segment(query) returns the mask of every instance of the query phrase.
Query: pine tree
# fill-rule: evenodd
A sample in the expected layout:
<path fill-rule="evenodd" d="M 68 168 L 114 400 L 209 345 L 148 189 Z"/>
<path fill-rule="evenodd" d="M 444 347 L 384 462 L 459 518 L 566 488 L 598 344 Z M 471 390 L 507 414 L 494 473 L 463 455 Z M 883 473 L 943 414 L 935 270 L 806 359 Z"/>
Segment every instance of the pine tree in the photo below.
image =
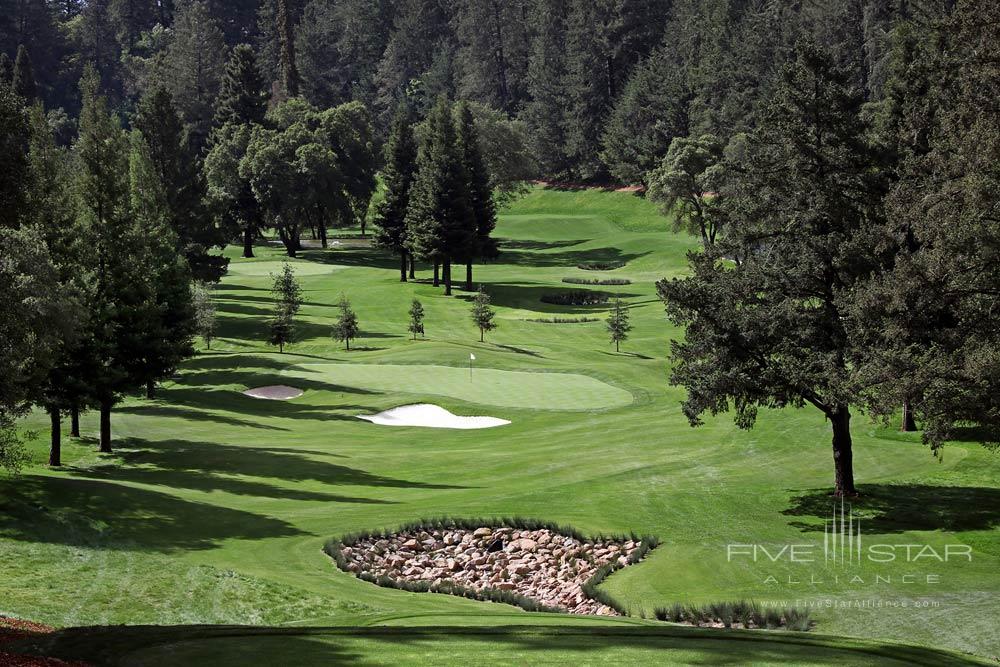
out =
<path fill-rule="evenodd" d="M 736 426 L 751 428 L 760 407 L 813 405 L 831 421 L 835 495 L 856 495 L 850 425 L 852 405 L 861 401 L 862 369 L 856 362 L 866 342 L 849 332 L 850 294 L 868 281 L 876 262 L 869 239 L 883 222 L 880 162 L 863 140 L 865 129 L 859 118 L 861 99 L 850 85 L 850 74 L 819 49 L 803 43 L 794 62 L 785 67 L 781 88 L 762 125 L 750 138 L 726 212 L 740 222 L 703 254 L 691 255 L 694 276 L 657 283 L 672 322 L 687 327 L 683 341 L 672 344 L 672 383 L 685 386 L 688 393 L 683 408 L 692 425 L 700 424 L 702 413 L 716 414 L 734 404 Z M 722 259 L 740 258 L 736 265 Z"/>
<path fill-rule="evenodd" d="M 521 115 L 528 126 L 536 158 L 544 177 L 555 179 L 564 179 L 571 176 L 571 165 L 568 159 L 565 116 L 568 102 L 565 86 L 566 80 L 566 0 L 539 0 L 533 22 L 538 26 L 529 62 L 528 77 L 528 88 L 531 98 Z"/>
<path fill-rule="evenodd" d="M 216 106 L 215 125 L 220 126 L 230 123 L 240 124 L 263 123 L 268 101 L 268 94 L 265 82 L 259 70 L 253 48 L 247 44 L 239 44 L 234 48 L 226 65 Z"/>
<path fill-rule="evenodd" d="M 386 162 L 382 175 L 385 191 L 384 198 L 377 208 L 374 222 L 378 229 L 375 235 L 375 243 L 379 246 L 388 249 L 400 255 L 400 282 L 407 282 L 407 258 L 406 217 L 409 206 L 412 185 L 415 177 L 417 157 L 417 147 L 412 128 L 413 118 L 408 106 L 404 102 L 398 109 L 385 150 Z"/>
<path fill-rule="evenodd" d="M 228 259 L 207 253 L 213 247 L 222 247 L 226 240 L 220 233 L 206 207 L 207 186 L 194 148 L 188 143 L 181 118 L 175 108 L 173 95 L 164 88 L 155 88 L 147 93 L 140 101 L 133 121 L 148 147 L 150 160 L 163 189 L 166 221 L 173 233 L 177 249 L 187 260 L 195 277 L 202 280 L 218 281 L 226 269 Z"/>
<path fill-rule="evenodd" d="M 646 184 L 647 175 L 661 162 L 674 138 L 688 134 L 688 105 L 689 97 L 674 43 L 669 41 L 637 65 L 609 114 L 601 140 L 603 148 L 601 159 L 616 180 L 628 184 Z"/>
<path fill-rule="evenodd" d="M 93 300 L 88 305 L 93 335 L 82 355 L 94 359 L 92 379 L 93 393 L 100 408 L 100 448 L 102 452 L 111 452 L 111 410 L 124 393 L 139 386 L 147 377 L 144 353 L 150 331 L 159 325 L 160 315 L 150 280 L 151 268 L 146 260 L 145 234 L 131 214 L 129 195 L 129 147 L 127 138 L 117 118 L 108 112 L 106 99 L 97 94 L 97 74 L 89 68 L 82 83 L 84 103 L 80 121 L 80 137 L 76 146 L 79 163 L 76 186 L 79 198 L 79 213 L 85 241 L 90 249 L 95 277 Z"/>
<path fill-rule="evenodd" d="M 273 282 L 271 292 L 275 302 L 275 309 L 269 324 L 269 344 L 280 346 L 278 351 L 283 353 L 284 346 L 294 340 L 295 331 L 294 324 L 294 319 L 302 304 L 301 287 L 290 264 L 285 261 L 280 274 L 271 274 Z"/>
<path fill-rule="evenodd" d="M 6 53 L 0 52 L 0 84 L 8 86 L 12 86 L 13 82 L 14 63 Z"/>
<path fill-rule="evenodd" d="M 277 5 L 276 20 L 276 30 L 280 47 L 280 62 L 282 77 L 283 92 L 287 98 L 297 97 L 299 93 L 299 77 L 295 54 L 295 48 L 293 32 L 293 21 L 289 6 L 289 0 L 276 0 Z"/>
<path fill-rule="evenodd" d="M 629 314 L 628 309 L 624 307 L 620 299 L 616 298 L 614 302 L 613 307 L 606 321 L 606 327 L 610 336 L 610 340 L 615 346 L 616 352 L 620 352 L 620 343 L 628 339 L 628 334 L 632 328 L 629 319 Z"/>
<path fill-rule="evenodd" d="M 563 84 L 567 105 L 564 110 L 565 154 L 576 178 L 585 181 L 601 181 L 607 176 L 599 157 L 601 131 L 611 105 L 614 86 L 612 79 L 608 24 L 612 21 L 611 10 L 607 3 L 597 2 L 570 3 L 566 25 L 566 71 Z"/>
<path fill-rule="evenodd" d="M 406 217 L 406 239 L 408 250 L 420 259 L 442 264 L 446 295 L 451 295 L 451 263 L 453 259 L 465 257 L 474 251 L 476 240 L 475 228 L 468 222 L 474 219 L 470 204 L 464 169 L 458 152 L 450 107 L 446 99 L 440 98 L 427 119 L 427 134 L 418 158 L 418 168 L 410 196 L 410 203 Z"/>
<path fill-rule="evenodd" d="M 225 41 L 217 23 L 211 15 L 205 2 L 195 0 L 182 5 L 176 14 L 173 26 L 174 36 L 163 58 L 159 75 L 167 88 L 190 136 L 189 142 L 199 156 L 206 147 L 215 114 L 215 107 L 225 67 Z"/>
<path fill-rule="evenodd" d="M 471 291 L 473 287 L 473 271 L 472 264 L 474 258 L 495 259 L 499 254 L 496 242 L 491 235 L 496 225 L 496 211 L 490 181 L 490 175 L 480 150 L 479 138 L 471 108 L 468 103 L 459 103 L 457 110 L 457 135 L 456 139 L 465 172 L 466 184 L 473 216 L 472 221 L 475 232 L 475 255 L 466 256 L 466 272 L 465 289 Z"/>
<path fill-rule="evenodd" d="M 192 341 L 196 324 L 191 292 L 191 272 L 187 260 L 176 253 L 177 241 L 170 225 L 166 191 L 151 157 L 151 152 L 139 131 L 133 131 L 131 138 L 130 169 L 130 191 L 131 215 L 144 233 L 143 247 L 135 249 L 146 254 L 138 260 L 149 267 L 147 277 L 151 284 L 158 317 L 144 333 L 142 378 L 146 387 L 146 398 L 153 398 L 156 383 L 172 375 L 182 361 L 194 353 Z"/>
<path fill-rule="evenodd" d="M 423 306 L 419 300 L 413 299 L 411 306 L 408 312 L 410 319 L 408 327 L 408 331 L 412 333 L 414 341 L 419 333 L 422 338 L 425 332 L 423 323 L 424 315 Z"/>
<path fill-rule="evenodd" d="M 79 353 L 90 330 L 90 314 L 82 307 L 91 296 L 92 285 L 88 278 L 90 270 L 86 257 L 89 251 L 81 242 L 73 190 L 73 164 L 68 150 L 58 147 L 41 104 L 37 102 L 30 110 L 31 135 L 29 153 L 30 181 L 26 209 L 30 217 L 31 229 L 42 238 L 57 273 L 58 290 L 70 307 L 63 317 L 71 335 L 65 335 L 35 401 L 50 415 L 51 437 L 49 465 L 61 466 L 61 416 L 66 413 L 77 414 L 80 408 L 90 404 L 90 372 L 87 355 Z M 72 433 L 79 434 L 78 419 Z"/>
<path fill-rule="evenodd" d="M 34 102 L 37 96 L 37 88 L 32 65 L 31 60 L 23 43 L 18 48 L 12 78 L 12 85 L 14 90 L 25 102 L 29 106 Z"/>
<path fill-rule="evenodd" d="M 16 228 L 20 226 L 23 216 L 27 213 L 26 202 L 26 194 L 29 190 L 30 176 L 27 154 L 30 136 L 30 128 L 27 110 L 20 99 L 9 86 L 0 85 L 0 227 Z"/>
<path fill-rule="evenodd" d="M 476 295 L 471 312 L 472 319 L 477 327 L 480 331 L 480 340 L 484 343 L 485 332 L 494 330 L 497 326 L 494 321 L 495 313 L 491 306 L 491 300 L 483 285 L 480 285 L 479 290 Z"/>
<path fill-rule="evenodd" d="M 348 351 L 350 350 L 350 341 L 356 338 L 360 332 L 357 315 L 353 310 L 349 301 L 346 296 L 342 295 L 338 305 L 339 311 L 338 318 L 332 329 L 332 338 L 337 341 L 344 342 Z"/>
<path fill-rule="evenodd" d="M 453 20 L 459 44 L 455 59 L 458 96 L 463 99 L 474 100 L 512 116 L 519 111 L 527 99 L 527 77 L 530 27 L 525 18 L 527 3 L 498 0 L 463 0 L 456 3 Z"/>
<path fill-rule="evenodd" d="M 195 330 L 205 343 L 207 349 L 211 349 L 211 343 L 215 338 L 217 327 L 217 315 L 212 293 L 212 287 L 210 283 L 196 282 L 192 285 L 192 304 L 195 315 Z"/>

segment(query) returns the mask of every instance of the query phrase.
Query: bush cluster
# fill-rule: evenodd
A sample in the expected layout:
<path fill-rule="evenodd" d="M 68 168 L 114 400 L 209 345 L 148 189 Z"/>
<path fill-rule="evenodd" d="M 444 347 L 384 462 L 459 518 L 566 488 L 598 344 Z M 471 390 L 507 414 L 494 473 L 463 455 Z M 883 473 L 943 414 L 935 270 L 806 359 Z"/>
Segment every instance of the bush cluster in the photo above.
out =
<path fill-rule="evenodd" d="M 572 290 L 574 291 L 547 294 L 541 295 L 540 300 L 545 303 L 557 305 L 582 306 L 600 305 L 609 302 L 609 295 L 605 293 L 601 292 L 585 290 Z"/>
<path fill-rule="evenodd" d="M 631 284 L 631 280 L 622 278 L 600 279 L 591 279 L 583 278 L 569 277 L 562 279 L 562 282 L 572 284 L 599 285 L 627 285 Z"/>
<path fill-rule="evenodd" d="M 536 318 L 526 319 L 527 322 L 544 323 L 556 324 L 573 323 L 583 323 L 600 321 L 600 318 L 588 317 L 553 317 L 551 318 Z"/>
<path fill-rule="evenodd" d="M 625 266 L 625 262 L 621 261 L 609 261 L 605 262 L 587 262 L 578 264 L 577 268 L 584 270 L 601 271 L 614 270 Z"/>
<path fill-rule="evenodd" d="M 676 603 L 668 607 L 655 608 L 654 613 L 656 620 L 697 625 L 709 623 L 720 623 L 727 628 L 739 623 L 743 628 L 756 629 L 774 629 L 783 628 L 799 631 L 809 631 L 814 625 L 808 610 L 792 607 L 781 609 L 774 607 L 762 607 L 755 602 L 742 600 L 734 602 L 719 602 L 699 606 Z"/>

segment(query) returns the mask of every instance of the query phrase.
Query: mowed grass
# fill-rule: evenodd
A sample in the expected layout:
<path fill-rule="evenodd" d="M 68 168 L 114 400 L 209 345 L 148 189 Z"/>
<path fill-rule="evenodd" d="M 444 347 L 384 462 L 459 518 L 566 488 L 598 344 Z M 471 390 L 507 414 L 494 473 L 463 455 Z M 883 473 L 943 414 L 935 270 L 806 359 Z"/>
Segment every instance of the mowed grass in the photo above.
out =
<path fill-rule="evenodd" d="M 292 262 L 305 288 L 297 341 L 281 355 L 264 343 L 271 303 L 269 275 L 284 261 L 277 247 L 258 247 L 258 258 L 244 261 L 233 248 L 231 271 L 216 291 L 221 335 L 160 389 L 156 399 L 129 398 L 114 414 L 115 455 L 95 453 L 96 415 L 84 415 L 84 439 L 65 443 L 63 470 L 45 467 L 45 416 L 27 419 L 35 462 L 20 479 L 0 481 L 0 611 L 59 625 L 216 623 L 288 627 L 421 625 L 499 628 L 556 622 L 554 617 L 453 597 L 382 589 L 336 570 L 320 548 L 330 536 L 436 516 L 526 516 L 575 526 L 589 533 L 656 533 L 663 542 L 646 561 L 612 576 L 604 585 L 640 617 L 671 603 L 746 599 L 815 606 L 816 632 L 945 647 L 988 657 L 1000 654 L 994 620 L 1000 608 L 999 458 L 972 441 L 949 444 L 940 463 L 912 436 L 855 417 L 856 472 L 864 497 L 855 504 L 867 544 L 969 545 L 973 560 L 905 560 L 848 568 L 841 565 L 727 556 L 727 544 L 763 544 L 774 555 L 786 544 L 822 544 L 832 475 L 828 424 L 812 409 L 764 412 L 755 431 L 741 432 L 724 416 L 692 430 L 679 410 L 682 390 L 667 386 L 669 341 L 682 335 L 666 321 L 653 284 L 660 277 L 683 275 L 694 239 L 670 232 L 670 222 L 631 193 L 535 191 L 504 212 L 496 234 L 504 239 L 501 259 L 475 271 L 497 305 L 499 327 L 483 344 L 469 314 L 471 292 L 445 298 L 422 266 L 416 282 L 400 283 L 395 257 L 357 243 L 305 251 Z M 788 647 L 787 634 L 760 633 L 753 654 L 728 642 L 732 633 L 672 635 L 648 623 L 606 643 L 534 629 L 522 640 L 490 636 L 458 637 L 444 630 L 419 638 L 357 634 L 232 641 L 201 636 L 169 638 L 170 650 L 206 665 L 232 650 L 277 654 L 283 645 L 319 663 L 345 655 L 373 664 L 416 661 L 418 655 L 455 656 L 455 662 L 604 662 L 620 652 L 622 663 L 647 661 L 647 651 L 674 650 L 674 662 L 766 661 L 804 664 L 805 649 Z M 560 307 L 539 302 L 543 294 L 578 288 L 560 282 L 566 276 L 629 278 L 633 284 L 598 289 L 620 294 L 629 305 L 635 329 L 619 355 L 608 343 L 602 322 L 552 324 L 527 321 L 544 317 L 605 317 L 601 307 Z M 485 414 L 512 420 L 507 427 L 478 431 L 377 427 L 355 417 L 414 402 L 437 403 L 457 414 Z M 339 296 L 351 298 L 363 333 L 350 352 L 329 338 Z M 243 388 L 294 383 L 306 393 L 288 403 L 247 398 Z M 406 311 L 415 296 L 426 306 L 427 340 L 412 341 L 406 330 Z M 162 639 L 146 635 L 129 658 L 163 661 Z M 577 263 L 624 260 L 613 272 L 583 271 Z M 830 665 L 851 642 L 830 641 Z M 618 627 L 623 621 L 597 620 L 595 628 Z M 469 382 L 469 353 L 477 357 Z M 857 654 L 843 664 L 865 664 Z"/>

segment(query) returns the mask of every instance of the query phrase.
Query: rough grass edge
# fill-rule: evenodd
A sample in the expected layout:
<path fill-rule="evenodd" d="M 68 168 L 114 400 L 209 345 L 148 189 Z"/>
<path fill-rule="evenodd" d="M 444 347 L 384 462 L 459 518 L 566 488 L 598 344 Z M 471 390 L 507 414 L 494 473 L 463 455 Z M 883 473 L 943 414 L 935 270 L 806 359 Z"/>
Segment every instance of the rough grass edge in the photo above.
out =
<path fill-rule="evenodd" d="M 656 536 L 640 536 L 631 531 L 627 534 L 597 534 L 589 537 L 574 527 L 524 517 L 470 518 L 441 517 L 407 522 L 392 530 L 384 529 L 348 533 L 338 538 L 331 538 L 324 544 L 323 551 L 332 558 L 339 569 L 350 574 L 349 565 L 341 550 L 344 546 L 351 546 L 363 540 L 388 538 L 398 533 L 433 530 L 472 530 L 482 527 L 524 530 L 546 530 L 573 538 L 579 541 L 636 541 L 640 544 L 630 555 L 625 565 L 615 562 L 602 566 L 580 587 L 584 595 L 613 609 L 624 616 L 630 616 L 629 610 L 612 595 L 597 587 L 616 570 L 639 562 L 660 543 Z M 475 600 L 504 603 L 532 612 L 567 613 L 564 608 L 545 605 L 527 596 L 493 588 L 475 589 L 448 582 L 437 584 L 425 581 L 413 582 L 396 580 L 386 575 L 377 576 L 367 573 L 356 573 L 358 578 L 383 587 L 416 592 L 427 592 L 449 594 Z"/>

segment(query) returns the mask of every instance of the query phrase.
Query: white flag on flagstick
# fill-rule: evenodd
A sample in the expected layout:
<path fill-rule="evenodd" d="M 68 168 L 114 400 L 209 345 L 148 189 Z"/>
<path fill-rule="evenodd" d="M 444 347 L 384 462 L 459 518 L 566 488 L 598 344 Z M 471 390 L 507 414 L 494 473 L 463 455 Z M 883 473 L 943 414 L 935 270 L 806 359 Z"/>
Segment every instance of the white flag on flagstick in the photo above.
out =
<path fill-rule="evenodd" d="M 474 354 L 470 353 L 470 360 L 475 360 L 476 358 Z"/>

